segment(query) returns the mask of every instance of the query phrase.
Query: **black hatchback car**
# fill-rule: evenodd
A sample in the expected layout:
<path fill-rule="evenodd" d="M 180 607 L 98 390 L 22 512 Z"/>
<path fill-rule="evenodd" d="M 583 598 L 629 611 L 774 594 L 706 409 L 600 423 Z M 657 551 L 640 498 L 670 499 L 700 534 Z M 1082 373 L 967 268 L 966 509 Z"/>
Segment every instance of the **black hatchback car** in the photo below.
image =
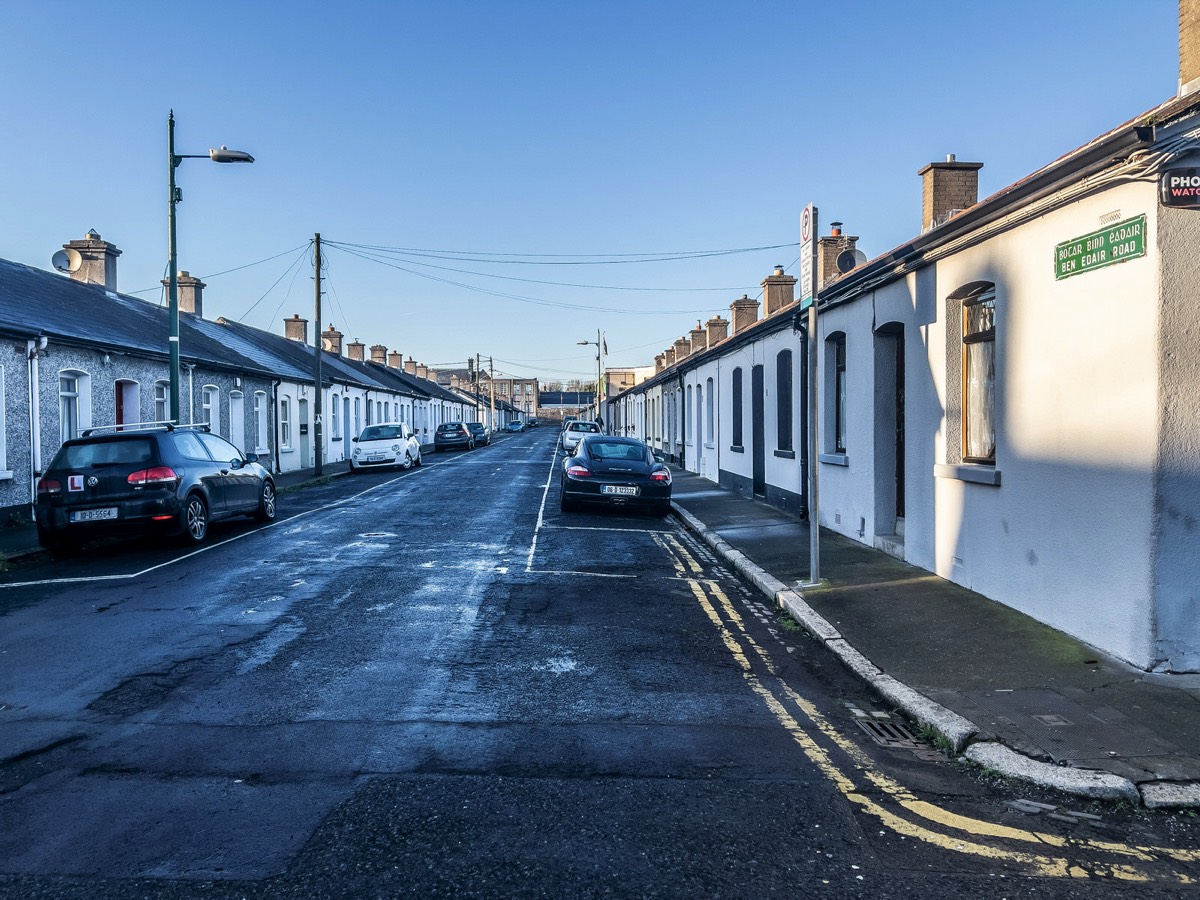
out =
<path fill-rule="evenodd" d="M 159 532 L 176 535 L 188 543 L 200 543 L 206 538 L 210 521 L 244 514 L 266 522 L 276 517 L 276 490 L 272 475 L 251 455 L 247 455 L 226 440 L 206 430 L 208 426 L 134 425 L 92 429 L 63 444 L 38 482 L 35 514 L 39 543 L 54 553 L 73 550 L 87 539 L 131 532 Z"/>
<path fill-rule="evenodd" d="M 434 435 L 434 447 L 437 452 L 449 449 L 458 448 L 469 450 L 474 449 L 476 441 L 475 437 L 465 423 L 458 422 L 447 422 L 437 426 Z"/>
<path fill-rule="evenodd" d="M 667 515 L 671 510 L 671 475 L 665 463 L 644 443 L 636 439 L 591 433 L 583 436 L 574 455 L 564 461 L 560 479 L 560 509 L 565 512 L 574 510 L 584 505 L 636 507 L 657 515 Z"/>

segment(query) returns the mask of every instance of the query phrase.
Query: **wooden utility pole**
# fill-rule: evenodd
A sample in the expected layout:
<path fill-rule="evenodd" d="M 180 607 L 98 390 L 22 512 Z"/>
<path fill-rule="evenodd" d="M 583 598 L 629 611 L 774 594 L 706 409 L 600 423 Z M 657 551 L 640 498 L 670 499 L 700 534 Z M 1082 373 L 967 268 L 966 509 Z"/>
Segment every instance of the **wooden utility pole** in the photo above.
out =
<path fill-rule="evenodd" d="M 322 350 L 320 325 L 322 316 L 322 308 L 321 243 L 320 234 L 316 233 L 314 239 L 315 295 L 314 350 L 314 379 L 315 387 L 314 410 L 314 451 L 315 473 L 320 476 L 323 472 L 322 459 Z"/>
<path fill-rule="evenodd" d="M 490 399 L 490 415 L 493 422 L 495 418 L 495 395 L 494 372 L 494 363 L 493 358 L 489 355 L 489 377 Z"/>

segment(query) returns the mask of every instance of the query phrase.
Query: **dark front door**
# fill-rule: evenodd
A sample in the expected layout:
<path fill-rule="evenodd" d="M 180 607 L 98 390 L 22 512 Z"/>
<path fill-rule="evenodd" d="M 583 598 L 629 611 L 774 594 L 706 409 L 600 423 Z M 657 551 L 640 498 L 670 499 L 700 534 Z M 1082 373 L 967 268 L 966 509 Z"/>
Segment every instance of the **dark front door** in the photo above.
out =
<path fill-rule="evenodd" d="M 765 434 L 764 411 L 764 377 L 763 366 L 757 365 L 752 368 L 752 469 L 753 493 L 757 496 L 765 496 Z"/>

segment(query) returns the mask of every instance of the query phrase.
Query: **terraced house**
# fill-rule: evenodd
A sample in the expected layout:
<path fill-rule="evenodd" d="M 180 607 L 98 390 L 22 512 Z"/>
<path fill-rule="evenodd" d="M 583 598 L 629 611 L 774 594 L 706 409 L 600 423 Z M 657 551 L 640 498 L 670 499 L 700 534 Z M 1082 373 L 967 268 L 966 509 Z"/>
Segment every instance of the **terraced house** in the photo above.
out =
<path fill-rule="evenodd" d="M 1179 93 L 981 201 L 976 197 L 980 163 L 947 158 L 921 166 L 922 228 L 918 236 L 868 262 L 855 257 L 856 239 L 837 230 L 818 241 L 819 325 L 811 336 L 781 268 L 763 281 L 763 310 L 748 296 L 731 304 L 732 325 L 720 317 L 693 329 L 659 356 L 655 377 L 609 402 L 609 418 L 707 478 L 781 506 L 804 509 L 808 467 L 818 469 L 821 526 L 871 545 L 1044 621 L 1147 670 L 1200 672 L 1200 378 L 1200 279 L 1195 260 L 1200 241 L 1200 203 L 1191 187 L 1200 179 L 1200 5 L 1183 3 Z M 819 388 L 816 459 L 807 458 L 806 364 L 814 354 Z"/>

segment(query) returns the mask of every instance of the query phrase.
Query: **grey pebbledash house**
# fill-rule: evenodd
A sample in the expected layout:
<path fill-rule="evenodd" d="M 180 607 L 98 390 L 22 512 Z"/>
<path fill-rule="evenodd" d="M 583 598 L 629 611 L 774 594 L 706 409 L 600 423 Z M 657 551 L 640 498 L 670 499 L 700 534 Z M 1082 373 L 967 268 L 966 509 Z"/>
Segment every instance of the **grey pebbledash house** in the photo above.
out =
<path fill-rule="evenodd" d="M 94 231 L 64 247 L 77 254 L 75 271 L 68 277 L 0 259 L 0 516 L 26 513 L 35 496 L 37 477 L 63 440 L 93 426 L 168 420 L 170 408 L 167 309 L 116 292 L 116 260 L 121 252 Z M 243 448 L 270 447 L 270 413 L 264 404 L 271 391 L 273 373 L 196 329 L 181 317 L 181 416 L 188 421 L 202 421 Z"/>

